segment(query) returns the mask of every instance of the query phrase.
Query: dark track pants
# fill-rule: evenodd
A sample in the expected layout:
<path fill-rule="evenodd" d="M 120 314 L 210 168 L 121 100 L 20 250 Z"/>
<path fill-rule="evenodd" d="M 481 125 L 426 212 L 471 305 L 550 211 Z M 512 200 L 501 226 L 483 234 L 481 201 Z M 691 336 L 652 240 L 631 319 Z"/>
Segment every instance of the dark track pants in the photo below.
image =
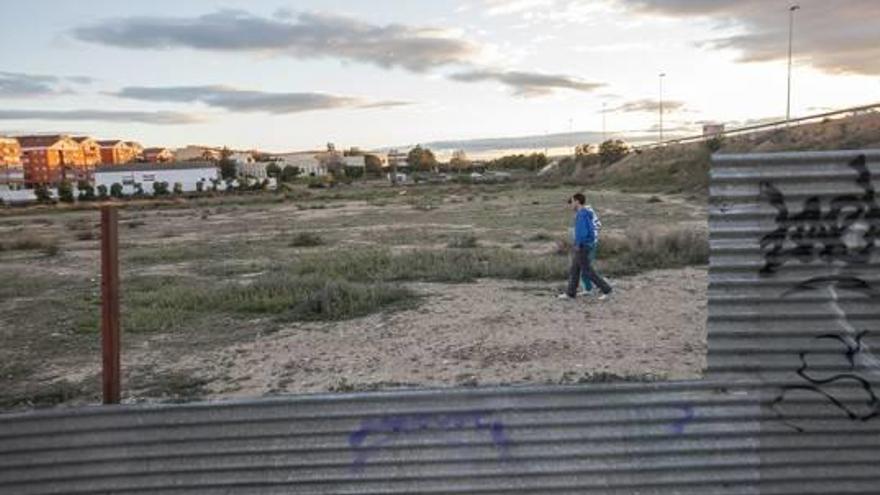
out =
<path fill-rule="evenodd" d="M 590 246 L 577 246 L 572 257 L 572 262 L 569 275 L 569 281 L 567 290 L 567 294 L 572 297 L 576 296 L 578 284 L 582 275 L 586 277 L 602 291 L 605 295 L 612 291 L 611 287 L 593 268 L 590 256 Z"/>

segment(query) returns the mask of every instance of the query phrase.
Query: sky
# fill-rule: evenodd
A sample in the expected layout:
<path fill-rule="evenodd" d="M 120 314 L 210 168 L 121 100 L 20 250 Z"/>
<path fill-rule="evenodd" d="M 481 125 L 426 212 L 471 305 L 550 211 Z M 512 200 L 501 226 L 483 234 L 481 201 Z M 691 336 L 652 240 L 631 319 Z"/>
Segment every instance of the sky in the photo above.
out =
<path fill-rule="evenodd" d="M 734 126 L 785 115 L 789 2 L 773 0 L 310 0 L 186 1 L 32 0 L 27 2 L 0 0 L 0 134 L 61 132 L 137 140 L 146 145 L 175 147 L 198 144 L 276 151 L 322 148 L 327 142 L 366 149 L 437 141 L 602 131 L 603 121 L 607 131 L 625 137 L 656 133 L 662 72 L 665 129 L 668 134 L 693 132 L 702 122 L 715 121 Z M 792 114 L 798 116 L 880 101 L 880 0 L 802 0 L 795 12 Z"/>

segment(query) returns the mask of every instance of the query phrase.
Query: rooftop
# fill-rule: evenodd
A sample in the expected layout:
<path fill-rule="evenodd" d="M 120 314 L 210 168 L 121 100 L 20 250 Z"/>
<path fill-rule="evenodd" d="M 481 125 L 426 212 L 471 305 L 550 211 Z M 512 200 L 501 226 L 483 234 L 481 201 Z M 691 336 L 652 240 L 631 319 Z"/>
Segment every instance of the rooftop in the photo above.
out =
<path fill-rule="evenodd" d="M 178 162 L 156 163 L 133 163 L 121 165 L 106 165 L 96 166 L 95 173 L 106 172 L 124 172 L 147 171 L 178 170 L 195 169 L 208 169 L 206 168 L 216 169 L 216 165 L 209 162 Z"/>
<path fill-rule="evenodd" d="M 69 136 L 58 134 L 54 135 L 35 135 L 17 136 L 16 138 L 22 147 L 26 148 L 39 147 L 46 147 L 51 146 L 59 141 Z"/>

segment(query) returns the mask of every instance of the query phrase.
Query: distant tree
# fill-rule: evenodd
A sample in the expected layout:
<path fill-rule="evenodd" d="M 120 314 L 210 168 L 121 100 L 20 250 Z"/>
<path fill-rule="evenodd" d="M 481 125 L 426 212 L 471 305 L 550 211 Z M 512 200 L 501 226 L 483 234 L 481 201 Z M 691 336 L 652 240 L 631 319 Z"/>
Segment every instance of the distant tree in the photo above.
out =
<path fill-rule="evenodd" d="M 407 164 L 415 171 L 431 171 L 437 167 L 437 161 L 433 153 L 430 149 L 421 147 L 421 145 L 417 145 L 408 152 L 407 159 Z"/>
<path fill-rule="evenodd" d="M 227 180 L 236 178 L 237 173 L 236 162 L 231 159 L 232 153 L 226 146 L 220 151 L 220 159 L 218 164 L 223 178 Z"/>
<path fill-rule="evenodd" d="M 118 198 L 122 198 L 123 196 L 123 188 L 122 184 L 118 183 L 112 183 L 110 189 L 110 193 L 111 197 Z"/>
<path fill-rule="evenodd" d="M 581 157 L 590 155 L 594 153 L 595 149 L 593 145 L 588 143 L 584 143 L 576 146 L 575 149 L 575 157 Z"/>
<path fill-rule="evenodd" d="M 60 183 L 58 187 L 58 194 L 60 201 L 70 203 L 74 203 L 74 197 L 73 190 L 72 186 L 70 182 L 65 180 Z"/>
<path fill-rule="evenodd" d="M 98 198 L 102 200 L 106 200 L 109 198 L 108 189 L 106 185 L 102 184 L 97 187 L 97 192 Z"/>
<path fill-rule="evenodd" d="M 196 184 L 196 191 L 199 193 L 205 192 L 204 191 L 205 182 L 204 179 L 200 179 Z"/>
<path fill-rule="evenodd" d="M 282 173 L 282 169 L 278 164 L 273 162 L 267 165 L 265 170 L 268 177 L 274 178 L 278 179 Z"/>
<path fill-rule="evenodd" d="M 383 171 L 382 167 L 382 163 L 381 159 L 377 155 L 365 155 L 365 173 L 370 176 L 375 177 L 381 177 Z"/>
<path fill-rule="evenodd" d="M 599 148 L 599 154 L 601 163 L 606 164 L 613 164 L 625 157 L 630 151 L 628 146 L 624 141 L 617 139 L 612 140 L 607 140 L 602 143 Z"/>
<path fill-rule="evenodd" d="M 85 181 L 79 181 L 77 186 L 78 192 L 78 200 L 85 201 L 92 201 L 96 199 L 95 191 L 94 187 L 89 182 Z"/>
<path fill-rule="evenodd" d="M 169 192 L 168 183 L 163 181 L 153 182 L 153 196 L 160 196 L 167 195 Z"/>
<path fill-rule="evenodd" d="M 282 169 L 281 174 L 281 182 L 291 182 L 295 181 L 297 177 L 301 174 L 300 168 L 292 165 L 287 165 Z"/>
<path fill-rule="evenodd" d="M 452 170 L 461 171 L 470 167 L 470 161 L 467 156 L 464 150 L 457 150 L 453 152 L 452 157 L 450 161 L 450 166 Z"/>
<path fill-rule="evenodd" d="M 36 197 L 38 202 L 43 203 L 52 203 L 52 197 L 47 186 L 45 185 L 39 185 L 34 189 L 34 193 Z"/>
<path fill-rule="evenodd" d="M 724 143 L 724 135 L 717 135 L 705 141 L 705 145 L 709 152 L 714 153 L 718 151 L 723 147 Z"/>
<path fill-rule="evenodd" d="M 183 186 L 181 182 L 175 182 L 173 185 L 173 192 L 175 195 L 179 195 L 183 194 Z"/>
<path fill-rule="evenodd" d="M 491 161 L 488 165 L 489 168 L 498 169 L 514 169 L 534 171 L 538 171 L 547 165 L 548 161 L 547 157 L 542 153 L 534 153 L 529 155 L 525 155 L 521 154 L 504 156 Z"/>

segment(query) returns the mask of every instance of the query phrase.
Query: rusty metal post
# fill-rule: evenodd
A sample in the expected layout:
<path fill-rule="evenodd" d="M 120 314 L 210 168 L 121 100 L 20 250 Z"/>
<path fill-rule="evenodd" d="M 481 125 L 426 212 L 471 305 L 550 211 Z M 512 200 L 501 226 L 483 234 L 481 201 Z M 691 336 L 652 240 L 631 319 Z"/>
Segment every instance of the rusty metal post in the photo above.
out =
<path fill-rule="evenodd" d="M 102 299 L 102 325 L 101 329 L 103 362 L 103 404 L 118 404 L 120 400 L 120 319 L 118 241 L 118 212 L 116 208 L 111 206 L 102 206 L 101 211 L 101 249 L 102 275 L 101 279 Z"/>

